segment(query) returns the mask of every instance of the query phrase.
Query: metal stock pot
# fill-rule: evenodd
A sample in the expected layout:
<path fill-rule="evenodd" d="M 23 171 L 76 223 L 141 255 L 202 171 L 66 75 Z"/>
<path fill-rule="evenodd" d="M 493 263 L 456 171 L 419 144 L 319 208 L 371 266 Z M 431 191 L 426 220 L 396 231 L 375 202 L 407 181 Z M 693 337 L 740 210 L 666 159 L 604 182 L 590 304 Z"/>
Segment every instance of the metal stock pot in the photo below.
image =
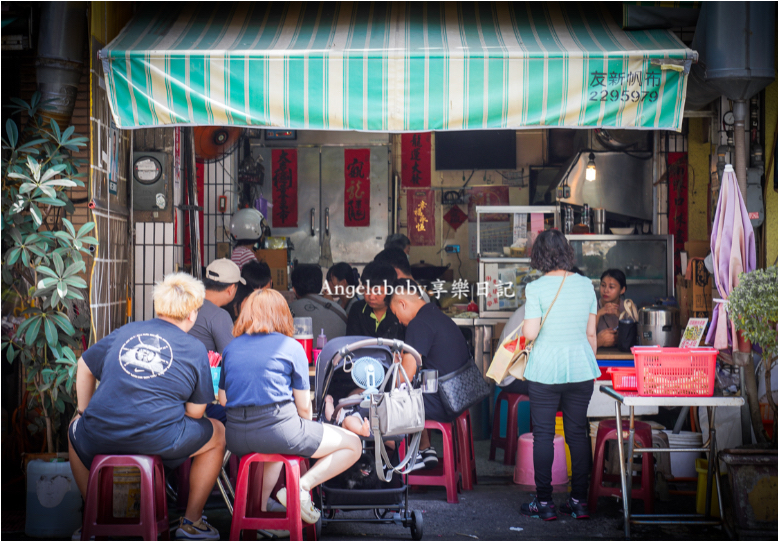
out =
<path fill-rule="evenodd" d="M 680 340 L 681 333 L 680 328 L 680 313 L 677 307 L 661 305 L 655 305 L 642 308 L 639 312 L 638 333 L 640 345 L 650 345 L 678 347 Z"/>

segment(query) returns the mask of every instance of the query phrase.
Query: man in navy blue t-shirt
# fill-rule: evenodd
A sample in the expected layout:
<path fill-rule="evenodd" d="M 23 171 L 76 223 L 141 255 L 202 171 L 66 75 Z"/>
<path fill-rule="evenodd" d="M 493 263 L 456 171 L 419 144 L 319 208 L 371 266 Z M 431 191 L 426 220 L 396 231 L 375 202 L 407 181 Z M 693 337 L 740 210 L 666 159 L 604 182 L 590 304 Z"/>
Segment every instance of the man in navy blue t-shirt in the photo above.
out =
<path fill-rule="evenodd" d="M 71 466 L 80 490 L 85 496 L 90 467 L 95 456 L 133 454 L 160 455 L 165 465 L 173 469 L 192 456 L 190 493 L 186 512 L 176 533 L 177 538 L 218 540 L 220 534 L 202 518 L 203 507 L 220 472 L 225 446 L 224 427 L 221 422 L 203 417 L 206 405 L 215 399 L 206 349 L 202 343 L 187 333 L 196 320 L 205 295 L 203 284 L 189 275 L 176 273 L 168 276 L 153 289 L 154 306 L 158 317 L 150 321 L 131 323 L 119 328 L 84 352 L 78 363 L 77 381 L 78 415 L 70 425 L 69 432 Z"/>

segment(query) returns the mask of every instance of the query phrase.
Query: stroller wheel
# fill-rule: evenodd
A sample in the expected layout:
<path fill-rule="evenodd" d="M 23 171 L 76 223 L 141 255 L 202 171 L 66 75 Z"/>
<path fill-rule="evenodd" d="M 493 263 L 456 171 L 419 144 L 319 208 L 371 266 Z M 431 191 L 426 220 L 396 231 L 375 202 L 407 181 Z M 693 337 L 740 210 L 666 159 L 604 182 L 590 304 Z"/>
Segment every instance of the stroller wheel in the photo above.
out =
<path fill-rule="evenodd" d="M 410 528 L 412 539 L 416 541 L 423 539 L 423 518 L 422 513 L 418 510 L 412 510 L 412 520 Z"/>

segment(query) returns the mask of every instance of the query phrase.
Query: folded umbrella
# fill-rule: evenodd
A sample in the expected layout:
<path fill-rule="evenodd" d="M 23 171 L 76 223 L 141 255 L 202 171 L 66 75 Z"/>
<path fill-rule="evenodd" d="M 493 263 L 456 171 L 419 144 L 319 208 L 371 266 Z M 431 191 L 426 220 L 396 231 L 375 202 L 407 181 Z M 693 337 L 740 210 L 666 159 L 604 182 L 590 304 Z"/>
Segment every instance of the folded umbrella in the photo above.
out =
<path fill-rule="evenodd" d="M 721 298 L 727 300 L 730 292 L 739 284 L 739 273 L 753 271 L 756 267 L 756 254 L 754 233 L 738 183 L 735 173 L 731 165 L 726 165 L 720 188 L 720 192 L 710 241 L 714 270 L 715 285 Z M 735 325 L 728 322 L 725 303 L 717 303 L 713 309 L 712 323 L 706 337 L 708 343 L 720 350 L 726 349 L 732 343 L 736 332 Z"/>

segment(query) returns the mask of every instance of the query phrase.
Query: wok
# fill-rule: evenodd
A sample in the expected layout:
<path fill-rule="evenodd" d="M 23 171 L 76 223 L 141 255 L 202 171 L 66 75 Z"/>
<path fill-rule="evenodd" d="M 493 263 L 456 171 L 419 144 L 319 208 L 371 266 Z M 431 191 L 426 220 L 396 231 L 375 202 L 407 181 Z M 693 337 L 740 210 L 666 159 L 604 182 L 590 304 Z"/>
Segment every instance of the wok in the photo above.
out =
<path fill-rule="evenodd" d="M 413 264 L 411 267 L 411 274 L 415 281 L 433 281 L 441 277 L 446 270 L 450 267 L 450 263 L 445 266 L 435 266 L 421 261 L 417 264 Z"/>

